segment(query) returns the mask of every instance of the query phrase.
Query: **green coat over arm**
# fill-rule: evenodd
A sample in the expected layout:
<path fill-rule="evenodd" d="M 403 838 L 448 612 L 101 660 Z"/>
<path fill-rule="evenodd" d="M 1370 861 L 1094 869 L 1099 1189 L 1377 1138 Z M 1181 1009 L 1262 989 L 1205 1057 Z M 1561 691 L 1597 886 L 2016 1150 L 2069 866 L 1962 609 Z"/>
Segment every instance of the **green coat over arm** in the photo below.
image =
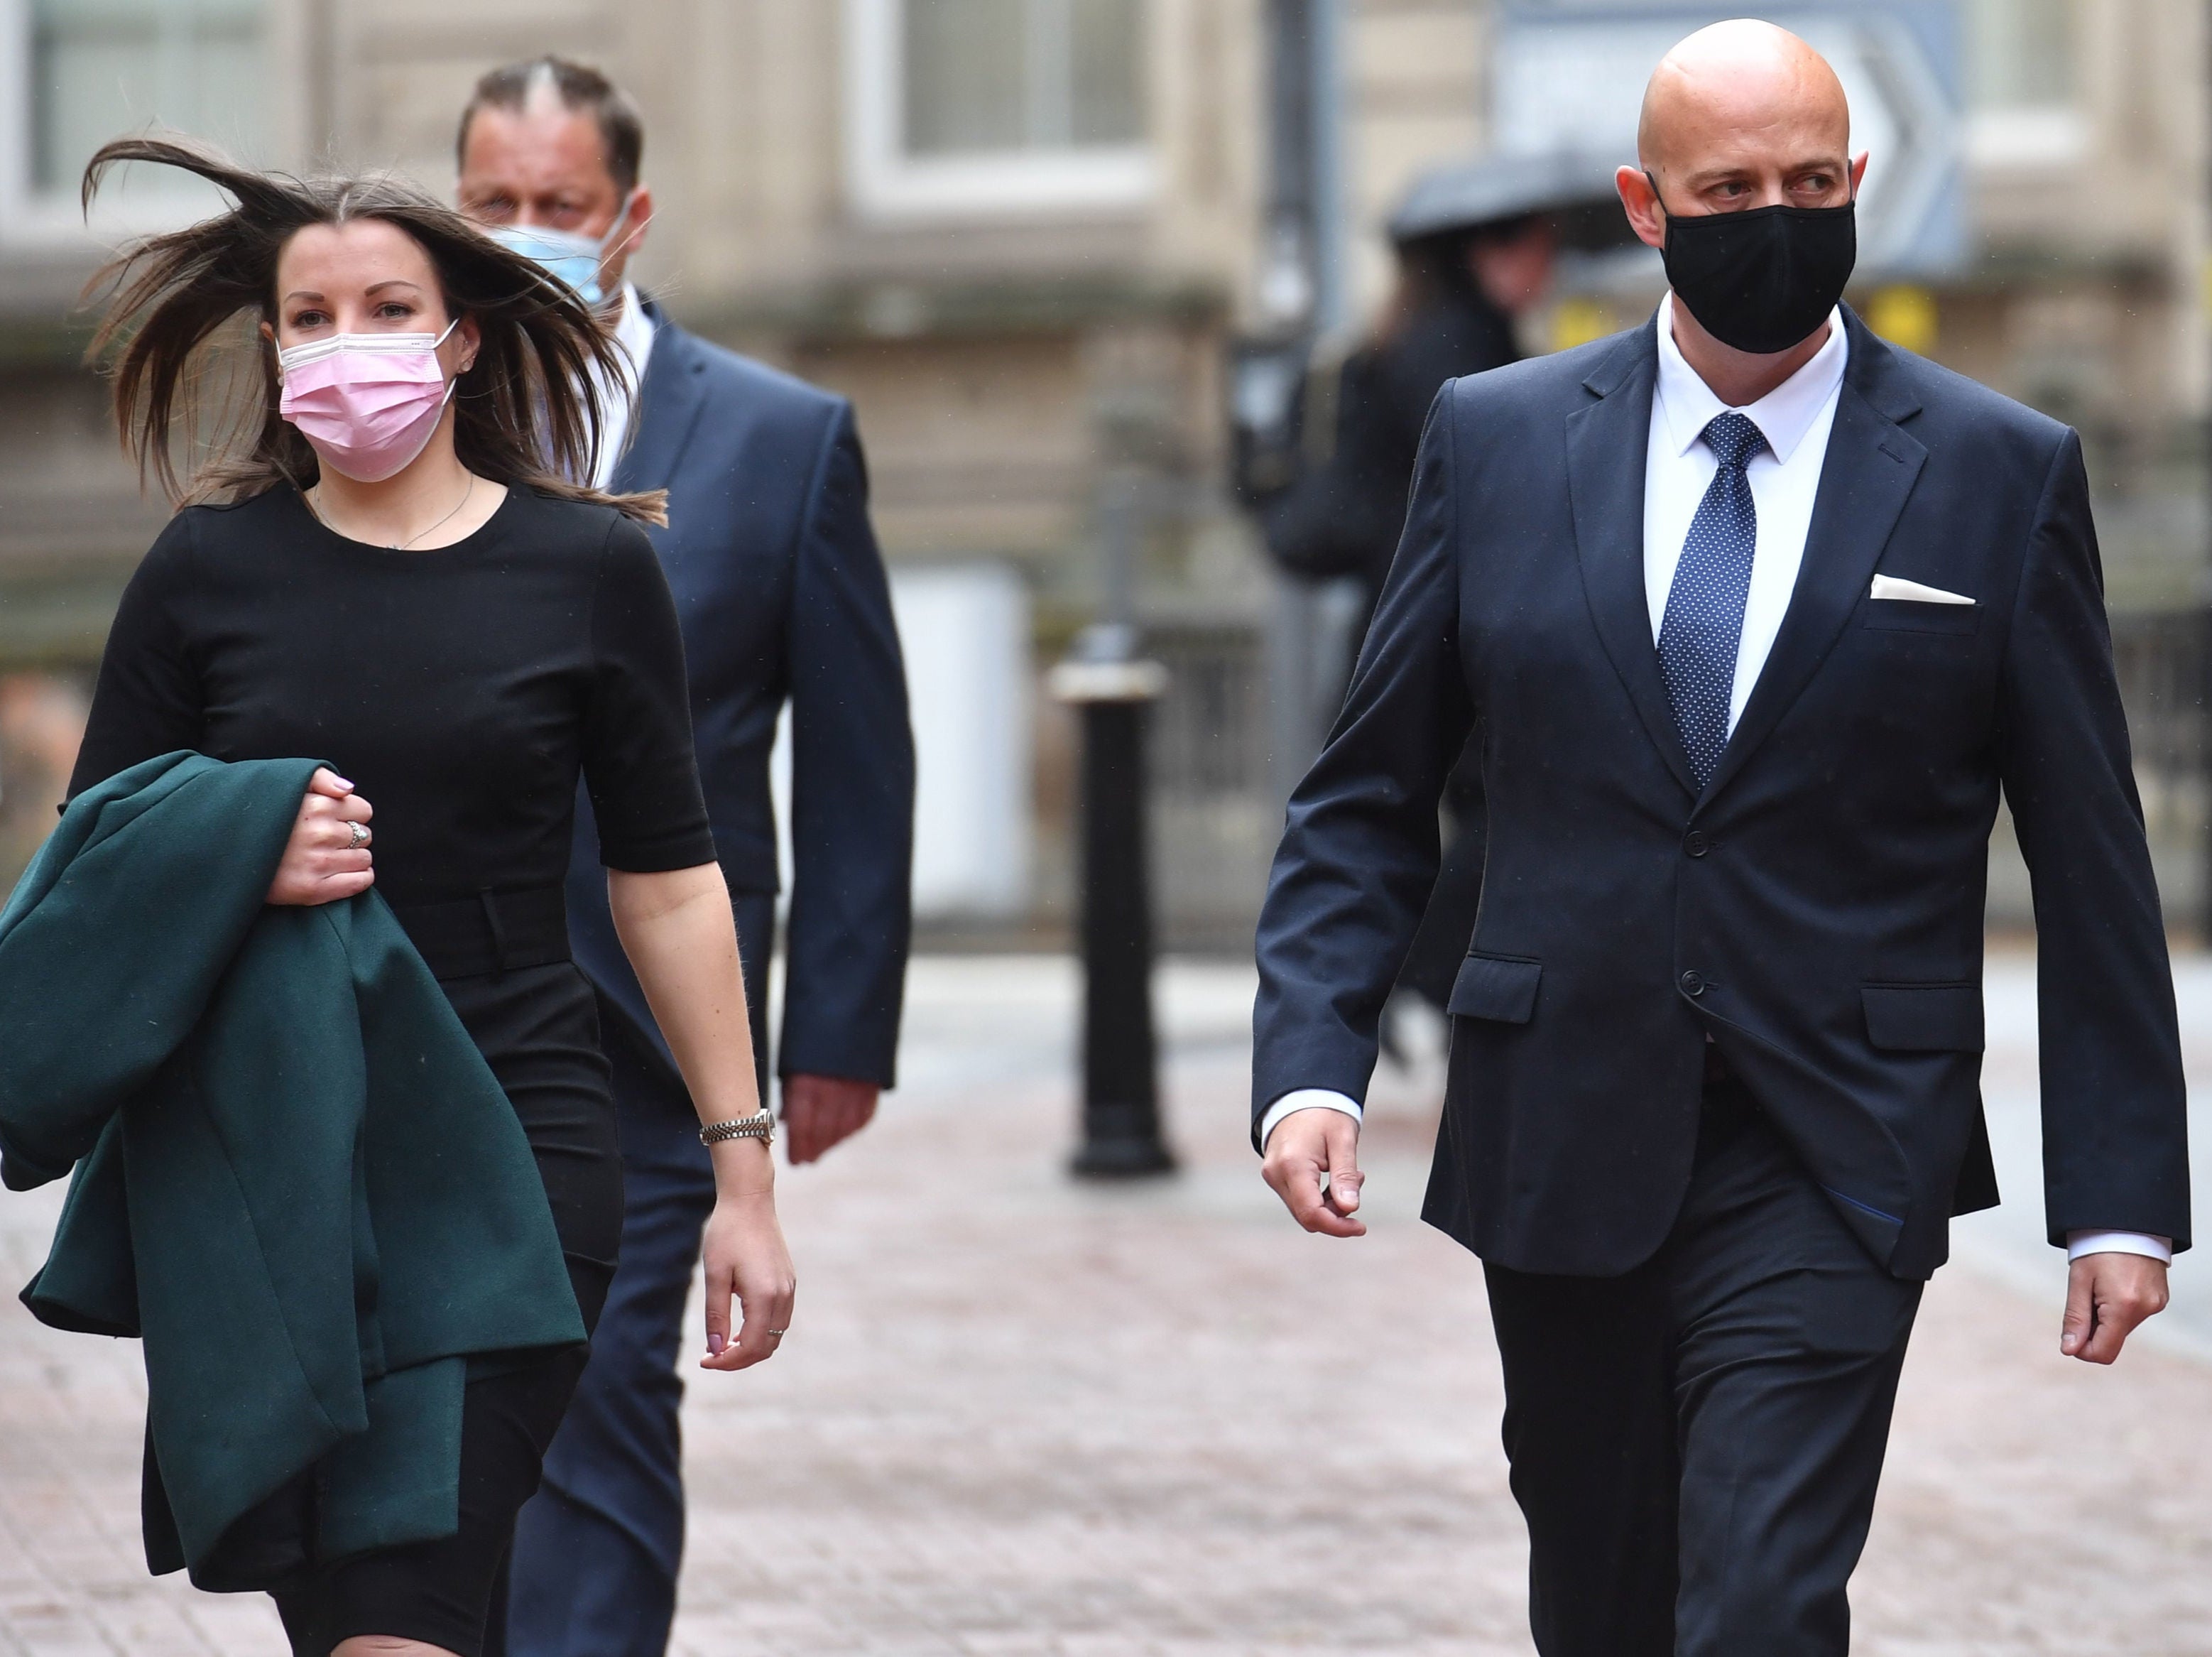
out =
<path fill-rule="evenodd" d="M 315 761 L 222 762 L 180 752 L 144 762 L 78 795 L 0 914 L 0 1179 L 21 1191 L 76 1172 L 48 1260 L 21 1298 L 53 1327 L 143 1338 L 149 1381 L 145 1544 L 154 1572 L 187 1568 L 202 1587 L 263 1590 L 353 1551 L 448 1535 L 456 1529 L 462 1389 L 470 1375 L 583 1341 L 584 1333 L 537 1166 L 508 1100 L 419 956 L 375 892 L 310 909 L 264 902 Z"/>

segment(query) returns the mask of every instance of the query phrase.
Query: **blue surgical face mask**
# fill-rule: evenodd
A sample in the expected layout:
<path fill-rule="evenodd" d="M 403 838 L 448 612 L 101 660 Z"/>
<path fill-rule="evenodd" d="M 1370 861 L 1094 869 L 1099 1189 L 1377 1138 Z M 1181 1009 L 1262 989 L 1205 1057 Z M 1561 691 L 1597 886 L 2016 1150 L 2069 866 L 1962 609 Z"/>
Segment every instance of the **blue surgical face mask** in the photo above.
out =
<path fill-rule="evenodd" d="M 596 239 L 582 233 L 546 227 L 509 225 L 483 227 L 485 235 L 503 247 L 536 262 L 552 277 L 571 289 L 586 306 L 597 308 L 606 297 L 601 281 L 602 262 L 636 233 L 624 228 L 632 198 L 626 195 L 606 235 Z"/>

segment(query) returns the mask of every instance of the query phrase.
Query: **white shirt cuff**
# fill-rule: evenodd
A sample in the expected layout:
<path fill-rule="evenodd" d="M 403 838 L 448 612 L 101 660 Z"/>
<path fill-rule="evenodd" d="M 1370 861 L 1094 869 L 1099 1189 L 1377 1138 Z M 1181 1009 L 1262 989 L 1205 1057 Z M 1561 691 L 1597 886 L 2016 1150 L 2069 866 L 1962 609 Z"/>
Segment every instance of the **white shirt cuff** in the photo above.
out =
<path fill-rule="evenodd" d="M 2111 1230 L 2076 1230 L 2068 1233 L 2067 1247 L 2069 1262 L 2095 1253 L 2114 1252 L 2140 1255 L 2171 1264 L 2173 1252 L 2171 1239 L 2155 1235 Z"/>
<path fill-rule="evenodd" d="M 1363 1120 L 1362 1105 L 1346 1095 L 1329 1089 L 1310 1088 L 1294 1090 L 1279 1098 L 1262 1116 L 1257 1136 L 1262 1153 L 1275 1126 L 1283 1118 L 1299 1111 L 1316 1108 L 1333 1110 L 1351 1117 L 1356 1124 Z"/>

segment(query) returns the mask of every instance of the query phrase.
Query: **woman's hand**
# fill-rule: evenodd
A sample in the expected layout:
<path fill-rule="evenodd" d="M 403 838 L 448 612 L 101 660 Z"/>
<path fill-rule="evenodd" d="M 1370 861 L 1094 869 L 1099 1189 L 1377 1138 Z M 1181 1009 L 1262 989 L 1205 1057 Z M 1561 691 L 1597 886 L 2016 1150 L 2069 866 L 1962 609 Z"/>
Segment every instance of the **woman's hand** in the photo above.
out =
<path fill-rule="evenodd" d="M 704 1369 L 739 1370 L 773 1356 L 790 1324 L 795 1296 L 795 1274 L 775 1209 L 772 1190 L 730 1191 L 726 1185 L 706 1225 L 703 1245 L 708 1355 L 700 1361 Z M 743 1321 L 733 1342 L 731 1337 L 731 1305 L 733 1295 L 742 1309 Z"/>
<path fill-rule="evenodd" d="M 609 871 L 610 905 L 617 931 L 690 1093 L 702 1124 L 754 1118 L 761 1110 L 737 940 L 727 887 L 719 866 L 710 863 L 661 872 Z M 721 1140 L 710 1148 L 717 1197 L 703 1238 L 708 1353 L 701 1366 L 717 1370 L 740 1370 L 772 1355 L 789 1324 L 795 1291 L 793 1268 L 774 1208 L 774 1161 L 765 1138 L 742 1136 Z M 743 1308 L 743 1325 L 732 1338 L 731 1305 L 733 1296 Z"/>
<path fill-rule="evenodd" d="M 313 906 L 349 898 L 366 890 L 374 882 L 368 825 L 374 813 L 369 802 L 353 792 L 354 785 L 326 768 L 318 768 L 310 782 L 265 901 L 272 905 Z"/>

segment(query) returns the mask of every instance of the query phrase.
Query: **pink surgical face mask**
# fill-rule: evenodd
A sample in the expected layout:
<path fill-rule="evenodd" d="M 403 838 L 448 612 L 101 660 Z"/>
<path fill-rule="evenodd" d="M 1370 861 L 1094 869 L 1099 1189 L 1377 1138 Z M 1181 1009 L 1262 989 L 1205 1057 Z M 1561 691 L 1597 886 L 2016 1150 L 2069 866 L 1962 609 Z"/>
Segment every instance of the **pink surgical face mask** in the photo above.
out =
<path fill-rule="evenodd" d="M 426 447 L 453 393 L 435 353 L 459 320 L 441 334 L 407 332 L 335 335 L 280 350 L 281 417 L 297 426 L 325 464 L 349 479 L 370 484 L 391 478 L 414 460 Z"/>

